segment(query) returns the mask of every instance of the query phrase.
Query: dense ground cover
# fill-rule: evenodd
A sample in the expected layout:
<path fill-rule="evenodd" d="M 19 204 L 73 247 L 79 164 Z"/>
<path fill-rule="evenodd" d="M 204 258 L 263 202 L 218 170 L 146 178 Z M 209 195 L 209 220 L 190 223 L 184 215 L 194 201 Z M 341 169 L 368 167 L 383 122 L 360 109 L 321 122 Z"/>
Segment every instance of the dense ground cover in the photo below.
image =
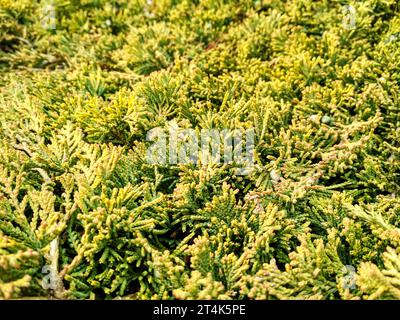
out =
<path fill-rule="evenodd" d="M 44 1 L 20 0 L 0 0 L 0 298 L 43 297 L 90 299 L 128 298 L 143 299 L 400 299 L 400 8 L 397 0 L 371 0 L 348 2 L 344 1 L 212 0 L 82 0 L 54 0 L 52 12 Z M 153 127 L 192 129 L 255 129 L 255 163 L 250 175 L 236 175 L 232 164 L 182 165 L 157 165 L 146 162 L 147 134 Z"/>

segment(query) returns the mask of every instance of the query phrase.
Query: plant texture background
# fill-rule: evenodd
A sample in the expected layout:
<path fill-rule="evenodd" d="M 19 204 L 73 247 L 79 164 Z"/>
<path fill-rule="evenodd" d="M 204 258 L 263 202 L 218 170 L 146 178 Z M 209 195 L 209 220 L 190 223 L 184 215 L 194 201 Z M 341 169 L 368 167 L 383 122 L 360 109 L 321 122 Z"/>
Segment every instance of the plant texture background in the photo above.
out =
<path fill-rule="evenodd" d="M 55 0 L 51 2 L 26 0 L 0 0 L 0 297 L 5 299 L 30 297 L 80 299 L 400 299 L 400 7 L 397 0 L 330 1 L 228 0 Z M 251 175 L 236 176 L 231 165 L 157 165 L 146 163 L 147 132 L 155 127 L 167 128 L 173 125 L 193 129 L 255 129 L 255 165 Z M 356 15 L 348 18 L 345 5 L 351 5 Z M 54 16 L 47 18 L 45 7 L 51 4 Z"/>

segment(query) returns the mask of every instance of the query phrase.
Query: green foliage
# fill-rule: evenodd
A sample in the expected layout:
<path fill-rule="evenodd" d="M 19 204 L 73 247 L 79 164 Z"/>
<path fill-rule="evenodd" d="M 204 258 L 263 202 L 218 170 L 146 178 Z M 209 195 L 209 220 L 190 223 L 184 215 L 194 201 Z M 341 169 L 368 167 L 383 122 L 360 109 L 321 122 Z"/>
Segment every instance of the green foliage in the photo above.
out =
<path fill-rule="evenodd" d="M 28 297 L 86 299 L 400 299 L 400 10 L 397 0 L 366 0 L 352 3 L 356 14 L 354 28 L 344 27 L 343 1 L 219 0 L 112 0 L 54 0 L 55 30 L 42 24 L 45 1 L 0 1 L 0 298 L 7 299 Z M 255 129 L 255 169 L 247 176 L 237 175 L 232 164 L 203 164 L 156 165 L 146 162 L 147 134 L 153 127 L 189 129 Z M 49 290 L 42 286 L 45 281 L 53 284 Z"/>

